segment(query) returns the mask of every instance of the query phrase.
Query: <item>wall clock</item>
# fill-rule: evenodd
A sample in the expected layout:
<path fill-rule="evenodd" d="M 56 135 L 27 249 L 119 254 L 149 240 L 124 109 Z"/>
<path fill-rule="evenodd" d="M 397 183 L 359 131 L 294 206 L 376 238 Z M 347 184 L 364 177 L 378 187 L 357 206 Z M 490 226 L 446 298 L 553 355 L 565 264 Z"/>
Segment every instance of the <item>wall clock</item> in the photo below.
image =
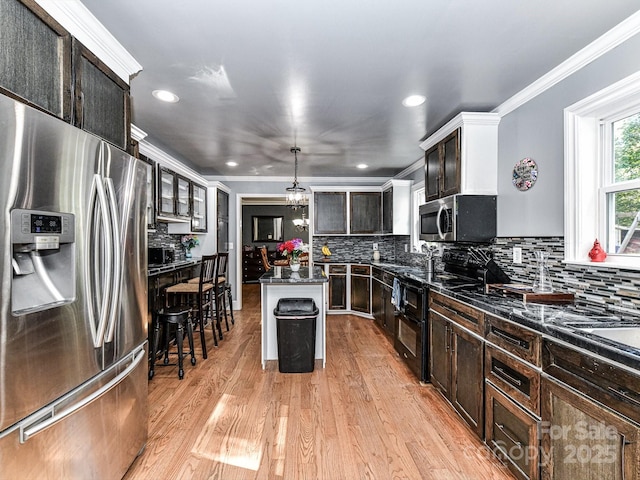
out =
<path fill-rule="evenodd" d="M 516 163 L 513 169 L 513 174 L 512 183 L 519 191 L 526 191 L 534 185 L 538 176 L 538 172 L 536 162 L 530 158 L 524 158 Z"/>

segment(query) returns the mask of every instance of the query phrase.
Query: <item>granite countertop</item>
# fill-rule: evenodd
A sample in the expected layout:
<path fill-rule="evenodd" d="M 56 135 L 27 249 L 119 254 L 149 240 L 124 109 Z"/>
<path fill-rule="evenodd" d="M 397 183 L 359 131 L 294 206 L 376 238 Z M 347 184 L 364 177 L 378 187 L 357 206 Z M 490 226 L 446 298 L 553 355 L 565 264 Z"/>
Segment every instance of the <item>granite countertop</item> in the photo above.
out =
<path fill-rule="evenodd" d="M 273 284 L 319 284 L 328 282 L 328 279 L 321 267 L 316 266 L 314 267 L 300 267 L 299 272 L 294 272 L 288 267 L 275 267 L 263 274 L 260 278 L 260 283 Z"/>
<path fill-rule="evenodd" d="M 179 261 L 157 266 L 153 265 L 148 265 L 148 275 L 149 277 L 165 273 L 169 273 L 178 270 L 194 266 L 200 263 L 201 258 L 197 257 L 193 257 L 193 258 L 189 260 Z"/>
<path fill-rule="evenodd" d="M 640 348 L 614 341 L 580 329 L 598 327 L 614 328 L 619 327 L 636 327 L 640 329 L 640 312 L 608 305 L 577 300 L 572 304 L 563 305 L 555 304 L 526 303 L 517 297 L 495 292 L 486 293 L 482 286 L 471 284 L 452 284 L 448 281 L 447 276 L 428 273 L 423 268 L 389 264 L 371 264 L 396 275 L 402 275 L 428 285 L 431 290 L 440 292 L 467 304 L 489 313 L 540 332 L 546 338 L 560 340 L 640 371 Z"/>

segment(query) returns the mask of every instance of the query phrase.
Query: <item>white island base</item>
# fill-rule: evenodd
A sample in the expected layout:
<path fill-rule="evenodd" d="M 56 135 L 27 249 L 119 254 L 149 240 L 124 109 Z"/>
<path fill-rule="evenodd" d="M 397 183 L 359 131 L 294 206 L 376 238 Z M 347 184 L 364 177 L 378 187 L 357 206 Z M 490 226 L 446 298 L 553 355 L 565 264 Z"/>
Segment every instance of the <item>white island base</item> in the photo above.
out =
<path fill-rule="evenodd" d="M 315 360 L 321 360 L 322 368 L 326 366 L 326 299 L 327 279 L 319 272 L 317 277 L 304 278 L 303 267 L 300 272 L 300 280 L 293 282 L 288 279 L 279 279 L 277 275 L 268 275 L 272 272 L 267 272 L 261 279 L 261 297 L 262 319 L 261 323 L 262 343 L 262 368 L 264 369 L 268 361 L 278 361 L 277 335 L 277 321 L 274 314 L 278 301 L 282 298 L 312 298 L 319 310 L 316 325 Z M 280 272 L 282 277 L 287 277 L 284 272 Z M 285 267 L 281 270 L 290 270 Z M 312 274 L 316 273 L 314 268 Z"/>

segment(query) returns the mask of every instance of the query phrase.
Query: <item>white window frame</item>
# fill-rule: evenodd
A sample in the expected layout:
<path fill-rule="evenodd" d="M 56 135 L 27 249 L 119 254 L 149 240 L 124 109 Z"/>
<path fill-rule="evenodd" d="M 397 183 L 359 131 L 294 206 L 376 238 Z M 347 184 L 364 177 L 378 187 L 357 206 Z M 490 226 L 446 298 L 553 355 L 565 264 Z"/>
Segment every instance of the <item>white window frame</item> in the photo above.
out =
<path fill-rule="evenodd" d="M 418 253 L 422 252 L 422 245 L 427 242 L 420 240 L 420 227 L 419 208 L 425 201 L 425 182 L 424 181 L 412 185 L 411 192 L 412 209 L 411 210 L 411 240 L 412 252 L 416 252 Z"/>
<path fill-rule="evenodd" d="M 565 262 L 575 264 L 591 264 L 588 254 L 597 238 L 604 244 L 607 225 L 606 197 L 608 176 L 606 155 L 610 159 L 610 152 L 605 152 L 607 142 L 603 138 L 603 119 L 609 120 L 627 113 L 640 110 L 640 71 L 566 108 L 564 112 L 565 138 L 565 167 L 564 171 L 565 213 Z M 640 270 L 640 256 L 608 254 L 606 261 L 597 265 L 608 267 Z M 616 190 L 622 186 L 617 183 Z"/>

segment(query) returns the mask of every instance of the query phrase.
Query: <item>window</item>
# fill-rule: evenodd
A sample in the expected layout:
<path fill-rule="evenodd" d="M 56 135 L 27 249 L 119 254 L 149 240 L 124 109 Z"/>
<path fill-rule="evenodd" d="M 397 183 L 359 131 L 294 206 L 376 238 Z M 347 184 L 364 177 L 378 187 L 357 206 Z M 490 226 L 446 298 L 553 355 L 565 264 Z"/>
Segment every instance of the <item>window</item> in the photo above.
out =
<path fill-rule="evenodd" d="M 420 229 L 419 206 L 425 203 L 425 189 L 424 182 L 416 184 L 412 187 L 412 200 L 411 243 L 413 252 L 422 252 L 422 245 L 427 243 L 421 240 L 420 239 Z"/>
<path fill-rule="evenodd" d="M 640 269 L 640 72 L 567 108 L 565 112 L 565 260 L 574 263 L 589 262 L 588 253 L 595 239 L 599 239 L 607 254 L 606 265 L 636 269 Z"/>
<path fill-rule="evenodd" d="M 606 208 L 606 250 L 608 254 L 636 255 L 640 253 L 640 112 L 622 118 L 610 120 L 606 119 L 602 122 L 601 134 L 604 147 L 603 160 L 605 167 L 604 184 L 599 196 Z"/>

